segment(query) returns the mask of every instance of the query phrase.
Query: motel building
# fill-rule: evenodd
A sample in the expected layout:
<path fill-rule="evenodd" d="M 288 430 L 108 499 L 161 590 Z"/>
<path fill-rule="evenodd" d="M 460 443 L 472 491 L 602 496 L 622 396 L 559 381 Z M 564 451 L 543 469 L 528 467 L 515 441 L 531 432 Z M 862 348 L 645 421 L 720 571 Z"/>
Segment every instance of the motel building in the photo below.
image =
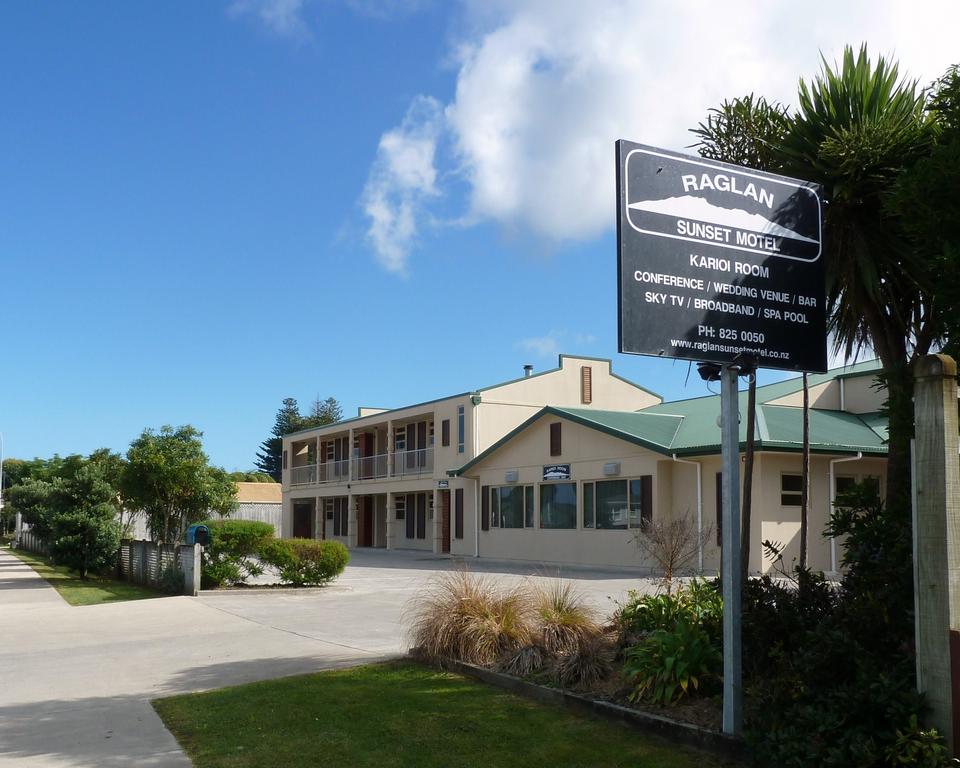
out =
<path fill-rule="evenodd" d="M 457 556 L 571 565 L 649 568 L 634 540 L 644 520 L 686 517 L 709 536 L 693 565 L 707 573 L 719 570 L 721 462 L 718 395 L 663 403 L 659 395 L 614 374 L 609 360 L 561 355 L 557 368 L 493 386 L 395 410 L 362 409 L 356 418 L 288 435 L 283 439 L 282 536 L 336 539 L 348 546 L 422 551 Z M 885 421 L 879 412 L 885 395 L 874 387 L 879 366 L 873 361 L 809 377 L 811 440 L 808 563 L 816 569 L 835 573 L 842 555 L 836 543 L 822 535 L 835 493 L 856 480 L 885 484 Z M 788 566 L 799 554 L 802 423 L 801 379 L 758 387 L 750 571 L 769 571 L 761 541 L 780 543 Z M 741 448 L 745 442 L 746 393 L 741 394 Z"/>

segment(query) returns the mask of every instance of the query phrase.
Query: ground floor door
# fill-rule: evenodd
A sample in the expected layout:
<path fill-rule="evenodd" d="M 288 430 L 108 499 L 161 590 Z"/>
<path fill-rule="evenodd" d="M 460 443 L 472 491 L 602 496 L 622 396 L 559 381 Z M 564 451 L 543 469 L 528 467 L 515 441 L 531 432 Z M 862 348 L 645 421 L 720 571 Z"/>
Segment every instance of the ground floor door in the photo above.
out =
<path fill-rule="evenodd" d="M 358 514 L 358 546 L 363 547 L 372 547 L 374 534 L 374 500 L 372 496 L 365 496 L 360 498 Z"/>
<path fill-rule="evenodd" d="M 294 502 L 293 511 L 293 538 L 313 538 L 313 502 Z"/>
<path fill-rule="evenodd" d="M 441 523 L 441 552 L 445 553 L 449 553 L 451 548 L 451 515 L 450 494 L 450 490 L 441 490 L 440 495 Z"/>

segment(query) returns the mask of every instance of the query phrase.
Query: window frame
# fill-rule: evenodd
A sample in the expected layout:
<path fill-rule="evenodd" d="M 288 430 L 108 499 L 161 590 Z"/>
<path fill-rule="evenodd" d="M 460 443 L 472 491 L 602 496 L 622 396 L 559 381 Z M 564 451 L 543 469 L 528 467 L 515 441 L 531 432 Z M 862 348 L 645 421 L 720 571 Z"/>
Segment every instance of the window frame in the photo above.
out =
<path fill-rule="evenodd" d="M 465 453 L 465 406 L 459 405 L 457 408 L 457 417 L 458 443 L 457 452 L 460 454 Z"/>
<path fill-rule="evenodd" d="M 489 486 L 489 493 L 490 529 L 511 530 L 531 530 L 535 528 L 537 523 L 536 517 L 536 494 L 534 490 L 534 484 L 514 483 L 493 486 Z M 522 505 L 521 514 L 522 526 L 503 526 L 502 496 L 501 491 L 508 488 L 511 492 L 519 491 Z"/>
<path fill-rule="evenodd" d="M 581 483 L 582 502 L 580 518 L 585 530 L 608 531 L 627 531 L 640 530 L 643 526 L 652 522 L 654 513 L 653 490 L 653 474 L 648 474 L 619 478 L 586 480 Z M 597 511 L 598 492 L 596 486 L 602 483 L 626 483 L 626 527 L 600 527 Z M 649 499 L 649 509 L 644 509 L 644 482 L 646 478 L 650 488 Z M 591 511 L 590 518 L 590 525 L 587 524 L 587 513 L 588 493 L 590 497 Z M 633 487 L 634 483 L 638 484 L 637 494 L 639 498 L 635 500 Z M 635 516 L 633 505 L 637 505 Z"/>
<path fill-rule="evenodd" d="M 780 506 L 790 508 L 798 508 L 802 506 L 803 490 L 803 478 L 802 474 L 787 472 L 780 472 Z M 787 478 L 799 480 L 799 490 L 785 489 L 784 482 Z M 797 499 L 795 503 L 784 501 L 788 497 Z"/>

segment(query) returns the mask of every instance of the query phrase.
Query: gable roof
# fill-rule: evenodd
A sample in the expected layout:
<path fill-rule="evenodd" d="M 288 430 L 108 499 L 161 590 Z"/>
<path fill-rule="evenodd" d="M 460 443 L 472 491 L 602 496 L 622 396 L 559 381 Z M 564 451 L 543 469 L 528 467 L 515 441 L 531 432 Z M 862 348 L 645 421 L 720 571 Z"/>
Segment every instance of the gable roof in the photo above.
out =
<path fill-rule="evenodd" d="M 448 400 L 472 396 L 481 397 L 482 393 L 512 384 L 524 382 L 539 377 L 559 372 L 563 367 L 563 360 L 567 359 L 603 362 L 609 364 L 609 375 L 661 400 L 660 395 L 636 383 L 618 375 L 612 371 L 612 359 L 573 355 L 559 354 L 557 367 L 509 380 L 470 391 L 446 396 L 408 405 L 401 406 L 394 408 L 378 409 L 378 413 L 346 418 L 339 421 L 317 427 L 311 427 L 286 433 L 283 438 L 320 429 L 327 429 L 377 416 L 421 407 Z"/>
<path fill-rule="evenodd" d="M 594 410 L 546 406 L 469 462 L 449 474 L 460 475 L 484 460 L 539 419 L 549 415 L 560 417 L 625 441 L 667 456 L 713 455 L 720 452 L 720 396 L 713 395 L 659 404 L 636 412 Z M 886 418 L 880 413 L 861 414 L 810 408 L 810 451 L 817 453 L 886 455 Z M 772 404 L 768 402 L 802 389 L 802 380 L 789 380 L 757 388 L 756 450 L 799 452 L 802 448 L 802 408 Z M 846 368 L 807 377 L 811 387 L 842 375 L 866 375 L 880 370 L 875 360 Z M 740 448 L 746 443 L 746 418 L 740 424 Z M 746 412 L 746 392 L 740 392 L 740 413 Z"/>

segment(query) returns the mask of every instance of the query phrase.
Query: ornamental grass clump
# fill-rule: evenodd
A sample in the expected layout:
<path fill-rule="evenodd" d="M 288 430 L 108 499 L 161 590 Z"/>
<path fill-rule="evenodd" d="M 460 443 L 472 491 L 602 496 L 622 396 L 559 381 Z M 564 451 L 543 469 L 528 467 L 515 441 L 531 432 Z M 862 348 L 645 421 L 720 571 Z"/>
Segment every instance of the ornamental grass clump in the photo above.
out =
<path fill-rule="evenodd" d="M 595 636 L 599 633 L 600 627 L 593 611 L 586 603 L 583 597 L 570 582 L 554 579 L 545 584 L 537 583 L 533 589 L 533 612 L 539 635 L 541 644 L 549 654 L 562 654 L 574 651 L 584 639 Z"/>
<path fill-rule="evenodd" d="M 529 599 L 523 588 L 498 585 L 491 579 L 461 570 L 442 574 L 429 584 L 423 596 L 414 599 L 407 608 L 408 634 L 415 651 L 424 657 L 435 660 L 453 659 L 479 665 L 490 665 L 510 652 L 530 644 L 533 636 L 530 619 Z"/>
<path fill-rule="evenodd" d="M 563 687 L 589 688 L 597 685 L 610 677 L 613 672 L 616 653 L 616 644 L 614 638 L 605 633 L 599 632 L 595 634 L 582 636 L 571 650 L 557 658 L 555 666 L 557 680 Z"/>

